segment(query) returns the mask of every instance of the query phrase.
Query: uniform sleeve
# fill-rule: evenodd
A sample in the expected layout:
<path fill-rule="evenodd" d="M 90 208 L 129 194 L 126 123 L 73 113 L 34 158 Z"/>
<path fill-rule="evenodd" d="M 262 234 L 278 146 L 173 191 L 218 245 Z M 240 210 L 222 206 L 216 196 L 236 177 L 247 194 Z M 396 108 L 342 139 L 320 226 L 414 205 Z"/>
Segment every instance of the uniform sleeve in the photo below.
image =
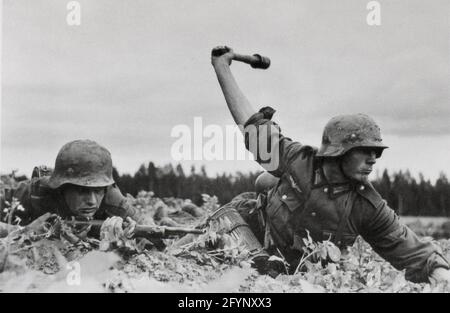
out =
<path fill-rule="evenodd" d="M 132 203 L 130 201 L 127 197 L 123 196 L 119 188 L 115 184 L 108 187 L 103 203 L 107 216 L 119 216 L 123 218 L 130 217 L 137 222 L 145 224 L 145 218 L 140 215 L 137 209 L 133 207 Z"/>
<path fill-rule="evenodd" d="M 279 126 L 271 120 L 275 110 L 270 107 L 264 107 L 257 113 L 251 116 L 245 124 L 244 134 L 245 138 L 245 146 L 255 157 L 256 161 L 268 172 L 277 177 L 281 177 L 286 170 L 289 162 L 301 152 L 302 146 L 299 142 L 295 142 L 281 134 L 281 130 Z"/>
<path fill-rule="evenodd" d="M 434 269 L 441 267 L 448 269 L 449 265 L 448 261 L 443 257 L 442 252 L 438 246 L 432 242 L 421 239 L 410 229 L 405 225 L 400 222 L 398 217 L 393 210 L 388 207 L 385 201 L 382 201 L 375 211 L 372 210 L 373 214 L 368 214 L 361 233 L 363 237 L 372 247 L 377 253 L 393 265 L 397 269 L 402 270 L 406 268 L 405 279 L 415 282 L 428 282 L 428 278 Z"/>

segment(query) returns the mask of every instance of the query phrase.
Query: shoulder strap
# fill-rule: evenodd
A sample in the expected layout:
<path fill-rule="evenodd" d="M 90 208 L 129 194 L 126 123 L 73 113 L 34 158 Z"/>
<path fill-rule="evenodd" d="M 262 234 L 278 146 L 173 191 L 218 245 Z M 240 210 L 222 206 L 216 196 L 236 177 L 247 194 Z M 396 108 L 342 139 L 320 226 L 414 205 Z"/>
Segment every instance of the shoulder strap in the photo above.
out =
<path fill-rule="evenodd" d="M 340 246 L 342 241 L 343 233 L 346 223 L 347 222 L 354 204 L 357 194 L 356 192 L 349 192 L 346 199 L 344 211 L 341 216 L 339 222 L 338 228 L 336 232 L 335 243 L 338 246 Z"/>
<path fill-rule="evenodd" d="M 364 185 L 360 185 L 356 192 L 367 200 L 376 208 L 380 207 L 384 201 L 380 194 L 378 193 L 370 183 Z"/>
<path fill-rule="evenodd" d="M 320 188 L 324 186 L 328 186 L 330 184 L 329 183 L 324 173 L 323 166 L 323 160 L 319 158 L 315 160 L 314 165 L 312 181 L 311 180 L 312 189 Z"/>

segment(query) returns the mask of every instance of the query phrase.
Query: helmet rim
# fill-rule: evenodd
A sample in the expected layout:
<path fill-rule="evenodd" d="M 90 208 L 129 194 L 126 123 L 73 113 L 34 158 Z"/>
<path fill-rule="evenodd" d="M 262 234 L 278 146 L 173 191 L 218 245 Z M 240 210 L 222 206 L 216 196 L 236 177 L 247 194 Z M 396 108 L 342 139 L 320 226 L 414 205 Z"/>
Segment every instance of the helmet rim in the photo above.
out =
<path fill-rule="evenodd" d="M 333 117 L 326 125 L 323 132 L 321 147 L 316 155 L 319 157 L 337 157 L 343 155 L 352 149 L 360 147 L 375 148 L 377 151 L 377 158 L 380 157 L 384 149 L 389 148 L 383 142 L 381 136 L 381 132 L 379 127 L 372 118 L 364 114 L 355 114 L 351 115 L 342 115 Z"/>

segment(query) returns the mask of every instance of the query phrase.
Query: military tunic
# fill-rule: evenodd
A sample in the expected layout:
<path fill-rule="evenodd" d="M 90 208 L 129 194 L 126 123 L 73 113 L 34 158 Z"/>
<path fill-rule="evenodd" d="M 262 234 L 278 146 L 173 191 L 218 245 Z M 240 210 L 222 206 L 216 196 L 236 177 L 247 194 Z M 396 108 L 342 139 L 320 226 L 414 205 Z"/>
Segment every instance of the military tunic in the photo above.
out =
<path fill-rule="evenodd" d="M 429 241 L 422 240 L 406 226 L 401 223 L 395 213 L 370 184 L 351 181 L 337 184 L 326 180 L 322 167 L 322 158 L 316 157 L 317 148 L 299 143 L 283 136 L 277 124 L 271 121 L 274 110 L 266 106 L 248 120 L 245 127 L 252 125 L 265 131 L 257 131 L 258 138 L 246 136 L 246 147 L 255 155 L 257 160 L 262 166 L 267 168 L 267 162 L 263 162 L 257 145 L 252 146 L 251 141 L 258 139 L 259 143 L 268 138 L 273 160 L 277 159 L 277 167 L 270 166 L 269 172 L 280 179 L 277 185 L 268 192 L 264 212 L 266 223 L 264 240 L 266 249 L 273 245 L 279 249 L 289 262 L 294 262 L 302 255 L 302 240 L 308 231 L 314 240 L 320 241 L 329 239 L 341 248 L 352 245 L 359 234 L 377 253 L 398 269 L 406 269 L 406 279 L 418 282 L 428 281 L 429 274 L 437 267 L 449 268 L 449 263 L 443 256 L 438 246 Z"/>

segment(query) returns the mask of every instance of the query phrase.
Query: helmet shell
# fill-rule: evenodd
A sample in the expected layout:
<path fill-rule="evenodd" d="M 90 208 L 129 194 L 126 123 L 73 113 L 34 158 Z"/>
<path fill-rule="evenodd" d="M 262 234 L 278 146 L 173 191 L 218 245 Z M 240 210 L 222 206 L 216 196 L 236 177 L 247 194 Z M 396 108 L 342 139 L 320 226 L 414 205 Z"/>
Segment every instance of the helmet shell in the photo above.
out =
<path fill-rule="evenodd" d="M 77 140 L 65 144 L 60 150 L 56 158 L 54 170 L 49 180 L 49 184 L 50 188 L 55 189 L 66 183 L 88 187 L 105 187 L 113 184 L 112 171 L 112 159 L 109 151 L 95 142 L 90 140 Z"/>
<path fill-rule="evenodd" d="M 354 114 L 350 115 L 342 115 L 334 117 L 326 124 L 322 138 L 322 143 L 317 155 L 320 157 L 335 157 L 342 156 L 351 149 L 359 147 L 365 147 L 376 148 L 377 157 L 381 156 L 382 151 L 388 147 L 383 144 L 379 127 L 372 118 L 364 114 Z"/>

